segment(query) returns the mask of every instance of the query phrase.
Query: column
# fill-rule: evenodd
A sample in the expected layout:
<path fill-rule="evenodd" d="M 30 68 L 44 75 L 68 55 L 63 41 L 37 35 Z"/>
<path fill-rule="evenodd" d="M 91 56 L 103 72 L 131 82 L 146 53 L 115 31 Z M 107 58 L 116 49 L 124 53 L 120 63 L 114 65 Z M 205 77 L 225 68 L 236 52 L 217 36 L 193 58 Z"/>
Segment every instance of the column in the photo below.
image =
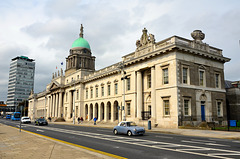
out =
<path fill-rule="evenodd" d="M 138 71 L 137 72 L 137 118 L 139 119 L 141 118 L 142 106 L 142 72 Z"/>
<path fill-rule="evenodd" d="M 108 117 L 107 104 L 104 104 L 104 121 L 107 122 L 108 121 Z"/>
<path fill-rule="evenodd" d="M 60 92 L 59 95 L 59 104 L 58 113 L 58 117 L 62 117 L 61 113 L 62 114 L 63 114 L 62 105 L 62 101 L 63 103 L 62 98 L 62 92 Z"/>
<path fill-rule="evenodd" d="M 56 94 L 53 94 L 53 105 L 52 109 L 53 107 L 52 116 L 55 117 L 55 112 L 56 98 Z"/>
<path fill-rule="evenodd" d="M 59 103 L 59 93 L 56 94 L 56 98 L 55 102 L 56 100 L 55 109 L 55 117 L 58 117 L 58 109 L 59 105 L 58 107 Z"/>
<path fill-rule="evenodd" d="M 156 92 L 155 88 L 156 86 L 155 81 L 156 83 L 155 78 L 155 67 L 154 65 L 151 69 L 151 118 L 156 119 Z"/>
<path fill-rule="evenodd" d="M 96 114 L 96 105 L 93 105 L 93 120 L 95 118 Z"/>
<path fill-rule="evenodd" d="M 111 122 L 115 121 L 114 120 L 114 104 L 115 103 L 111 104 Z"/>
<path fill-rule="evenodd" d="M 73 100 L 72 96 L 72 92 L 70 90 L 68 93 L 68 102 L 69 100 L 68 109 L 68 119 L 71 119 L 72 114 L 73 116 L 72 111 L 72 107 L 73 101 L 71 100 Z"/>
<path fill-rule="evenodd" d="M 102 115 L 101 104 L 98 104 L 98 111 L 99 109 L 98 114 L 98 121 L 101 121 L 102 119 Z"/>
<path fill-rule="evenodd" d="M 47 113 L 48 111 L 48 117 L 50 117 L 50 108 L 51 102 L 51 98 L 52 97 L 48 96 L 48 108 Z"/>
<path fill-rule="evenodd" d="M 90 107 L 91 103 L 90 105 L 89 103 L 88 108 L 88 119 L 86 120 L 90 121 L 90 117 L 91 115 L 90 112 L 91 114 Z"/>
<path fill-rule="evenodd" d="M 53 105 L 53 95 L 51 93 L 50 102 L 50 117 L 52 117 Z"/>

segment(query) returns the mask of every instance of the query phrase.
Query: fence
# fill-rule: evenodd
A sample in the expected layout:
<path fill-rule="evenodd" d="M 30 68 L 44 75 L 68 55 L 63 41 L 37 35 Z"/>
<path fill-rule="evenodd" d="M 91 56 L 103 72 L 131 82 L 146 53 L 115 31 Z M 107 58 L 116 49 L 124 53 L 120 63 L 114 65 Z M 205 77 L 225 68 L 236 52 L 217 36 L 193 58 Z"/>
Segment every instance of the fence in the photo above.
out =
<path fill-rule="evenodd" d="M 218 126 L 214 124 L 212 128 L 212 130 L 228 131 L 235 131 L 240 132 L 240 120 L 228 120 L 228 122 L 227 126 Z"/>

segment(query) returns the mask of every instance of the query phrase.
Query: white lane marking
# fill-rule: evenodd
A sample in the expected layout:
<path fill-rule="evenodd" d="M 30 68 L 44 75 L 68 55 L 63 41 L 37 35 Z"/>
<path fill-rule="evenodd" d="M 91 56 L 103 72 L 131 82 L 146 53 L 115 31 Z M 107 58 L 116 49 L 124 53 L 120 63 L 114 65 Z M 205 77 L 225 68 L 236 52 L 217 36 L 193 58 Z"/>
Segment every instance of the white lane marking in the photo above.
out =
<path fill-rule="evenodd" d="M 36 129 L 36 131 L 43 132 L 44 132 L 44 130 Z"/>
<path fill-rule="evenodd" d="M 211 153 L 208 155 L 219 156 L 221 155 L 222 156 L 226 155 L 224 156 L 235 155 L 233 156 L 237 155 L 240 156 L 240 153 L 231 154 L 227 153 Z"/>
<path fill-rule="evenodd" d="M 98 130 L 97 131 L 104 132 L 108 132 L 110 131 L 104 130 Z"/>
<path fill-rule="evenodd" d="M 177 150 L 186 151 L 207 151 L 205 150 L 209 151 L 213 149 L 209 148 L 203 148 L 201 149 L 179 149 Z"/>
<path fill-rule="evenodd" d="M 200 144 L 210 145 L 210 146 L 212 145 L 217 146 L 221 146 L 230 147 L 232 146 L 219 144 L 209 143 L 205 143 L 192 141 L 182 140 L 181 142 L 193 143 Z"/>
<path fill-rule="evenodd" d="M 121 139 L 127 139 L 124 137 L 116 137 L 118 138 L 117 140 L 115 139 L 107 138 L 110 136 L 102 134 L 101 136 L 97 136 L 96 133 L 86 132 L 80 131 L 68 130 L 56 128 L 42 127 L 42 129 L 46 129 L 54 131 L 56 131 L 64 133 L 73 134 L 81 136 L 92 137 L 90 138 L 95 138 L 103 140 L 113 141 L 122 143 L 129 144 L 146 147 L 159 149 L 172 151 L 184 153 L 197 155 L 201 156 L 205 156 L 209 157 L 210 155 L 206 153 L 190 152 L 189 149 L 182 149 L 167 148 L 167 146 L 172 147 L 180 146 L 184 147 L 188 147 L 196 149 L 205 149 L 207 148 L 197 146 L 185 145 L 168 143 L 164 142 L 157 142 L 160 144 L 164 144 L 162 145 L 149 145 L 139 144 L 139 142 L 133 142 L 141 140 L 139 139 L 130 138 L 133 140 L 129 141 L 123 140 L 118 140 Z M 234 154 L 238 154 L 239 152 L 231 150 L 227 150 L 211 148 L 211 150 L 215 151 L 226 152 L 224 153 L 229 153 L 229 155 Z M 220 156 L 216 156 L 212 155 L 210 156 L 216 158 L 228 159 L 232 159 L 232 158 Z M 143 140 L 141 141 L 149 142 L 149 140 Z M 35 127 L 37 126 L 33 126 L 31 127 Z"/>
<path fill-rule="evenodd" d="M 240 141 L 231 141 L 233 142 L 240 143 Z"/>
<path fill-rule="evenodd" d="M 209 143 L 207 142 L 213 143 L 211 142 L 216 143 L 216 141 L 201 140 L 193 139 L 190 140 L 194 141 L 205 142 Z"/>
<path fill-rule="evenodd" d="M 161 136 L 154 136 L 160 138 L 164 138 L 173 139 L 173 137 Z"/>

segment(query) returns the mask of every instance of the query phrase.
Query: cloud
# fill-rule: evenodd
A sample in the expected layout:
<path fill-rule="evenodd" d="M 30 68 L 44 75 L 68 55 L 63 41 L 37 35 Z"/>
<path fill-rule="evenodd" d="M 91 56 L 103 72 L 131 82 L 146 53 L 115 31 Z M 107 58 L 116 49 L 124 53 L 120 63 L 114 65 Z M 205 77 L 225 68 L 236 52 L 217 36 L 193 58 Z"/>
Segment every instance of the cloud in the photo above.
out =
<path fill-rule="evenodd" d="M 238 68 L 239 37 L 240 33 L 239 25 L 240 21 L 236 20 L 240 13 L 240 1 L 234 1 L 229 2 L 220 0 L 206 1 L 208 0 L 198 1 L 185 0 L 161 1 L 155 0 L 151 1 L 145 0 L 134 0 L 130 1 L 124 0 L 120 1 L 116 0 L 111 1 L 99 0 L 94 1 L 86 0 L 50 0 L 36 1 L 26 0 L 24 1 L 11 0 L 0 2 L 0 7 L 1 13 L 0 18 L 1 24 L 0 29 L 1 33 L 0 42 L 0 65 L 2 76 L 0 83 L 0 88 L 2 92 L 0 92 L 0 100 L 6 100 L 6 94 L 9 68 L 11 59 L 17 56 L 24 55 L 35 60 L 36 64 L 35 75 L 35 92 L 39 92 L 44 90 L 47 84 L 51 81 L 52 73 L 56 71 L 56 66 L 60 67 L 61 62 L 65 63 L 65 59 L 69 54 L 69 50 L 73 42 L 78 38 L 81 23 L 84 27 L 84 37 L 89 43 L 92 50 L 93 56 L 96 56 L 96 69 L 100 69 L 120 61 L 123 56 L 136 50 L 135 41 L 141 37 L 142 30 L 145 26 L 150 33 L 154 34 L 157 42 L 175 35 L 181 36 L 185 38 L 192 39 L 190 35 L 193 30 L 198 29 L 202 30 L 206 35 L 205 42 L 212 46 L 223 49 L 223 55 L 232 59 L 229 63 L 225 64 L 225 78 L 231 80 L 239 80 L 240 76 L 236 74 L 237 70 L 231 68 Z"/>

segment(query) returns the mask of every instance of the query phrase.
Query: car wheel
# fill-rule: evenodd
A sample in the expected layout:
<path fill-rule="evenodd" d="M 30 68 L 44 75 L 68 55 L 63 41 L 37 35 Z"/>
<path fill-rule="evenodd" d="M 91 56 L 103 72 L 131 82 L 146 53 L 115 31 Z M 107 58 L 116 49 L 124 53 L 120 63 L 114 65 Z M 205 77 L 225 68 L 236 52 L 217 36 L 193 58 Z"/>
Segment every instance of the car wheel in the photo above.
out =
<path fill-rule="evenodd" d="M 132 136 L 132 132 L 129 130 L 127 133 L 128 136 Z"/>
<path fill-rule="evenodd" d="M 114 130 L 114 134 L 117 135 L 118 133 L 118 132 L 115 128 Z"/>

